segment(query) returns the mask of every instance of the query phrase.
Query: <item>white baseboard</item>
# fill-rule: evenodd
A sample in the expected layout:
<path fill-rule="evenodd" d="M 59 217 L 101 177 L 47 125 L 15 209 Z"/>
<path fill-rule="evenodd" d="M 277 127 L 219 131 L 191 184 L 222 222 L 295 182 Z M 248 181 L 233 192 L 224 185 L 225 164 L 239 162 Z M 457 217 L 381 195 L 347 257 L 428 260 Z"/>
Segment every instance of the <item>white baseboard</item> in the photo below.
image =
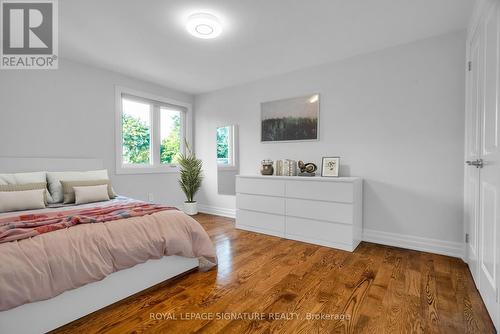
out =
<path fill-rule="evenodd" d="M 445 241 L 436 239 L 426 238 L 408 235 L 365 229 L 363 229 L 363 241 L 371 242 L 386 245 L 409 249 L 445 255 L 464 259 L 464 243 Z"/>
<path fill-rule="evenodd" d="M 465 248 L 464 243 L 445 241 L 436 239 L 420 237 L 402 234 L 378 231 L 377 230 L 363 229 L 363 235 L 362 240 L 379 244 L 403 248 L 427 252 L 460 258 L 464 260 Z M 232 218 L 235 218 L 236 213 L 236 209 L 231 209 L 199 204 L 198 208 L 200 212 L 210 214 Z"/>
<path fill-rule="evenodd" d="M 198 204 L 198 211 L 202 213 L 212 214 L 215 215 L 227 217 L 231 218 L 235 218 L 236 216 L 236 211 L 235 209 L 231 209 L 219 207 L 210 206 L 208 205 Z"/>

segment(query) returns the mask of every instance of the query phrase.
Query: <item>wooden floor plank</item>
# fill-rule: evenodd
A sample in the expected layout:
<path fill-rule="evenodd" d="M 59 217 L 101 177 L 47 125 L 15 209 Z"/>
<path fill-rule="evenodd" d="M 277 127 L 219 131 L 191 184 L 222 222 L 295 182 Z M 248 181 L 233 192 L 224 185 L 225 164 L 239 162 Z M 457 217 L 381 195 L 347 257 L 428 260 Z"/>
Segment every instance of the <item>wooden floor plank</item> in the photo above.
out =
<path fill-rule="evenodd" d="M 362 242 L 353 253 L 234 229 L 234 220 L 205 214 L 194 216 L 207 231 L 216 246 L 219 262 L 218 268 L 207 272 L 192 272 L 180 278 L 165 282 L 57 329 L 55 333 L 293 333 L 496 333 L 466 264 L 460 259 Z M 263 317 L 240 319 L 216 319 L 216 314 L 230 316 L 258 314 Z M 212 315 L 213 319 L 182 320 L 180 315 Z M 151 313 L 174 314 L 178 319 L 151 319 Z"/>

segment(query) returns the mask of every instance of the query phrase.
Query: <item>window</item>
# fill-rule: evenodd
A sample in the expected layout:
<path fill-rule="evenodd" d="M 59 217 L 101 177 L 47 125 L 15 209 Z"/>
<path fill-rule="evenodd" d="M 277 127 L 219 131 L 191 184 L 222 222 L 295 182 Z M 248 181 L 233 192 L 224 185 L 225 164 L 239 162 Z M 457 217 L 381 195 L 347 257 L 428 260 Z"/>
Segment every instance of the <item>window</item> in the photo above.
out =
<path fill-rule="evenodd" d="M 235 127 L 231 125 L 229 126 L 218 127 L 216 133 L 217 157 L 217 163 L 219 168 L 232 168 L 236 167 L 235 140 Z"/>
<path fill-rule="evenodd" d="M 117 173 L 145 173 L 177 171 L 176 163 L 180 153 L 184 153 L 185 147 L 184 139 L 187 133 L 186 120 L 190 105 L 162 98 L 155 97 L 117 87 L 117 92 L 116 96 L 117 102 Z"/>
<path fill-rule="evenodd" d="M 122 98 L 122 162 L 124 165 L 135 164 L 139 164 L 143 165 L 150 164 L 151 160 L 151 104 L 136 101 L 125 98 Z"/>
<path fill-rule="evenodd" d="M 177 162 L 178 155 L 182 148 L 181 141 L 182 143 L 181 124 L 182 112 L 178 110 L 161 107 L 160 110 L 160 119 L 161 123 L 160 136 L 161 141 L 160 150 L 160 160 L 161 164 L 171 164 Z"/>

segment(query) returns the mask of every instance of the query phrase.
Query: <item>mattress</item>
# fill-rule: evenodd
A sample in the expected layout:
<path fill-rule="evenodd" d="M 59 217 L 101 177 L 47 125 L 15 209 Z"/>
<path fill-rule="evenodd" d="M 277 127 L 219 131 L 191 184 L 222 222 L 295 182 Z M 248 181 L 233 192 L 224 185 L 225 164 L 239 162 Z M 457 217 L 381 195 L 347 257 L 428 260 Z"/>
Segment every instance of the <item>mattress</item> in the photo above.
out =
<path fill-rule="evenodd" d="M 51 298 L 65 291 L 93 282 L 101 280 L 113 272 L 128 268 L 151 259 L 157 259 L 170 254 L 199 259 L 200 269 L 207 270 L 216 265 L 217 261 L 213 244 L 203 227 L 192 218 L 178 210 L 166 210 L 147 215 L 114 220 L 103 223 L 81 224 L 20 240 L 0 243 L 0 312 L 27 303 Z M 110 201 L 93 204 L 75 205 L 22 212 L 6 213 L 0 214 L 0 219 L 18 216 L 22 214 L 61 213 L 79 208 L 91 208 L 95 206 L 105 206 L 132 200 L 124 197 L 119 197 Z"/>

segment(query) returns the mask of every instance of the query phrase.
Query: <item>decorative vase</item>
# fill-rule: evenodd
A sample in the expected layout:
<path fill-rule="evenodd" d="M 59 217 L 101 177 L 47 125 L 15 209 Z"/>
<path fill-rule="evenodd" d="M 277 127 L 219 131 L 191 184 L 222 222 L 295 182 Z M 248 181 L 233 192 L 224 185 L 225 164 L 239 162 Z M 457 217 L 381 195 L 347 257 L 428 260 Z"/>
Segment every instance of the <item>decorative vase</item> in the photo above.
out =
<path fill-rule="evenodd" d="M 188 215 L 196 215 L 198 212 L 197 206 L 197 202 L 196 201 L 194 202 L 184 202 L 184 204 L 183 211 Z"/>
<path fill-rule="evenodd" d="M 261 163 L 261 174 L 264 175 L 273 175 L 274 170 L 273 165 L 273 161 L 271 160 L 263 160 Z"/>

